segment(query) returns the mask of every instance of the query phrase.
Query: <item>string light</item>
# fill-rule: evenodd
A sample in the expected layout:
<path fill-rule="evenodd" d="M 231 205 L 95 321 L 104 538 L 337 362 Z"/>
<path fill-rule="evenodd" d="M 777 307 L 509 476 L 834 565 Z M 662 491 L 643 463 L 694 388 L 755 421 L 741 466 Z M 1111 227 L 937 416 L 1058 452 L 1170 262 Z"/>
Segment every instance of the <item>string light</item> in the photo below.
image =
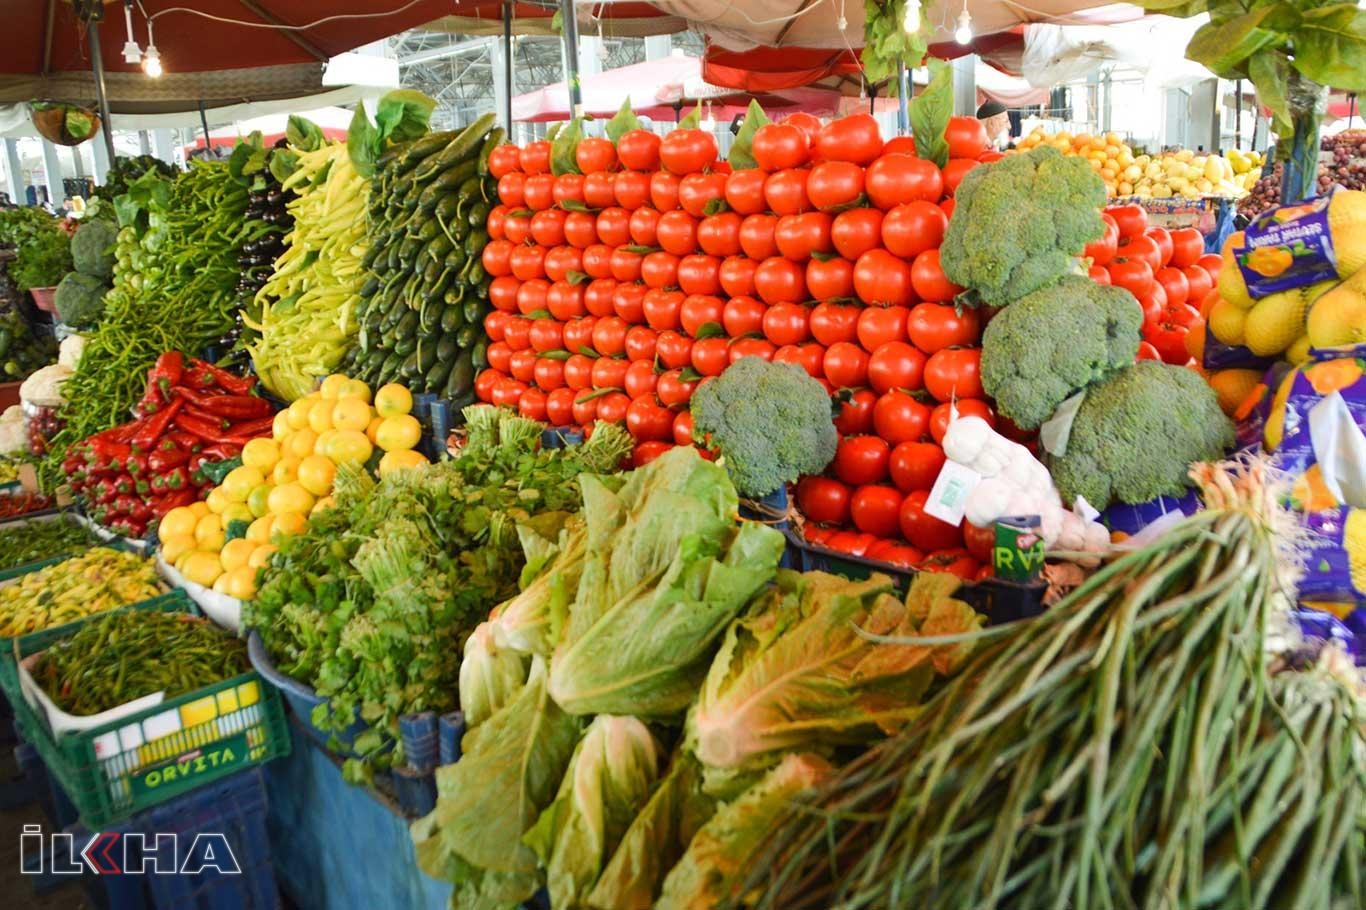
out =
<path fill-rule="evenodd" d="M 150 18 L 148 22 L 149 42 L 142 63 L 143 73 L 152 78 L 158 78 L 164 73 L 159 52 L 155 45 L 152 30 L 152 22 Z"/>
<path fill-rule="evenodd" d="M 132 10 L 133 0 L 125 0 L 125 9 L 126 41 L 123 47 L 122 53 L 125 64 L 136 65 L 140 63 L 142 58 L 141 49 L 133 37 Z"/>
<path fill-rule="evenodd" d="M 967 2 L 964 0 L 964 5 L 957 22 L 957 26 L 954 35 L 956 42 L 962 45 L 967 45 L 971 43 L 974 37 L 971 22 L 971 17 L 967 7 Z"/>

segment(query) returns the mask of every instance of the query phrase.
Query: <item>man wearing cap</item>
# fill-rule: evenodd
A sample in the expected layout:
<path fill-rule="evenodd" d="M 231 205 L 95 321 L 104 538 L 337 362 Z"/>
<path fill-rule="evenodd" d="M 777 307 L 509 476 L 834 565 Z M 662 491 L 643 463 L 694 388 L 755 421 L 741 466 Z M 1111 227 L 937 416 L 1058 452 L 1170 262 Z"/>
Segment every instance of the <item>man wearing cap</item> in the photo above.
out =
<path fill-rule="evenodd" d="M 976 113 L 977 119 L 982 122 L 986 130 L 990 146 L 998 151 L 1013 147 L 1011 140 L 1011 127 L 1009 114 L 1006 107 L 998 101 L 988 100 L 981 104 Z"/>

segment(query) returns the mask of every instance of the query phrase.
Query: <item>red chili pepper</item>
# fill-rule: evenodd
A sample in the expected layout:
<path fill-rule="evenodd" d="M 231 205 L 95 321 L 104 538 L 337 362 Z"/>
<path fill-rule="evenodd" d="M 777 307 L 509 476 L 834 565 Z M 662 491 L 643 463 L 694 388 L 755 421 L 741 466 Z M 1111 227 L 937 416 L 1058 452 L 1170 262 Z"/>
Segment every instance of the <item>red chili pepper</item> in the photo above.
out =
<path fill-rule="evenodd" d="M 273 429 L 274 415 L 236 423 L 230 429 L 231 435 L 240 438 L 245 437 L 245 441 L 255 437 L 270 433 Z"/>
<path fill-rule="evenodd" d="M 151 504 L 153 511 L 159 515 L 164 515 L 173 508 L 190 505 L 198 499 L 197 491 L 189 487 L 174 491 L 169 491 L 159 496 L 153 497 Z"/>
<path fill-rule="evenodd" d="M 188 412 L 175 415 L 174 424 L 181 429 L 198 437 L 206 442 L 212 443 L 222 441 L 227 435 L 218 423 L 209 423 Z"/>
<path fill-rule="evenodd" d="M 225 418 L 232 421 L 260 419 L 270 417 L 273 421 L 273 410 L 269 402 L 255 396 L 226 394 L 204 398 L 196 404 L 209 414 Z"/>
<path fill-rule="evenodd" d="M 246 394 L 254 388 L 256 383 L 256 377 L 240 377 L 228 371 L 194 358 L 190 363 L 196 372 L 201 371 L 207 372 L 218 386 L 228 392 L 235 394 Z"/>
<path fill-rule="evenodd" d="M 148 456 L 148 466 L 154 474 L 162 474 L 171 469 L 186 464 L 191 454 L 172 443 L 169 448 L 159 447 Z"/>
<path fill-rule="evenodd" d="M 211 462 L 228 460 L 237 457 L 242 452 L 242 444 L 230 440 L 226 440 L 215 445 L 206 448 L 202 454 L 206 457 L 206 461 Z"/>
<path fill-rule="evenodd" d="M 160 355 L 149 375 L 149 379 L 155 383 L 161 380 L 166 380 L 170 386 L 178 385 L 183 375 L 185 362 L 183 354 L 178 351 L 168 351 Z"/>
<path fill-rule="evenodd" d="M 175 446 L 192 454 L 198 451 L 202 448 L 202 441 L 197 437 L 191 434 L 178 429 L 173 429 L 165 435 L 164 439 L 173 442 Z"/>
<path fill-rule="evenodd" d="M 176 398 L 154 415 L 145 419 L 139 429 L 134 435 L 132 440 L 133 444 L 145 450 L 151 450 L 167 431 L 177 414 L 184 405 L 184 399 Z"/>
<path fill-rule="evenodd" d="M 185 488 L 191 485 L 191 479 L 189 471 L 183 466 L 179 466 L 167 471 L 164 476 L 166 490 L 177 491 Z"/>

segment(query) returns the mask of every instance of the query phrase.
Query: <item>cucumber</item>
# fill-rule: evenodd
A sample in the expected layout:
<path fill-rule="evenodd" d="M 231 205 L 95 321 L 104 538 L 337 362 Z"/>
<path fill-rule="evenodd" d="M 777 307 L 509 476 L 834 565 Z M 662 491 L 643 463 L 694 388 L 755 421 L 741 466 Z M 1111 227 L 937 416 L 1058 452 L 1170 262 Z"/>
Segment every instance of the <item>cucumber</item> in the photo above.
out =
<path fill-rule="evenodd" d="M 454 245 L 444 233 L 439 235 L 433 240 L 428 242 L 424 250 L 425 256 L 429 257 L 444 265 L 444 260 L 450 250 L 454 249 Z M 453 275 L 456 270 L 451 270 Z"/>
<path fill-rule="evenodd" d="M 358 292 L 360 297 L 365 298 L 371 298 L 377 293 L 380 288 L 380 280 L 375 276 L 371 274 L 362 285 Z"/>
<path fill-rule="evenodd" d="M 404 265 L 411 265 L 421 251 L 424 245 L 421 241 L 415 238 L 408 237 L 398 246 L 400 263 Z"/>
<path fill-rule="evenodd" d="M 481 256 L 484 248 L 487 244 L 489 240 L 489 236 L 486 230 L 481 227 L 470 231 L 463 245 L 465 253 L 469 256 Z"/>
<path fill-rule="evenodd" d="M 440 296 L 429 296 L 423 303 L 420 309 L 419 329 L 424 333 L 430 333 L 436 331 L 439 327 L 441 317 L 445 311 Z"/>
<path fill-rule="evenodd" d="M 492 151 L 503 142 L 506 137 L 506 130 L 502 127 L 494 127 L 485 138 L 481 147 L 478 160 L 478 169 L 480 174 L 489 175 L 489 161 Z"/>
<path fill-rule="evenodd" d="M 467 324 L 454 333 L 457 344 L 463 352 L 467 352 L 472 347 L 479 336 L 480 326 L 476 324 Z"/>
<path fill-rule="evenodd" d="M 435 208 L 434 213 L 437 218 L 448 223 L 457 213 L 457 208 L 460 202 L 460 198 L 454 194 L 449 194 L 442 197 Z"/>
<path fill-rule="evenodd" d="M 417 233 L 417 237 L 424 242 L 430 241 L 438 237 L 443 235 L 442 227 L 436 218 L 432 217 L 420 222 Z"/>
<path fill-rule="evenodd" d="M 481 201 L 470 209 L 466 216 L 466 221 L 471 227 L 480 228 L 485 226 L 491 207 L 487 202 Z"/>
<path fill-rule="evenodd" d="M 482 370 L 488 367 L 487 350 L 488 344 L 486 340 L 480 339 L 471 349 L 471 357 L 473 365 L 476 370 Z"/>
<path fill-rule="evenodd" d="M 442 361 L 451 361 L 459 353 L 459 349 L 455 339 L 452 334 L 444 334 L 440 339 L 436 346 L 437 358 Z"/>
<path fill-rule="evenodd" d="M 407 356 L 415 352 L 418 342 L 416 335 L 411 336 L 396 338 L 394 345 L 394 351 L 400 355 Z"/>
<path fill-rule="evenodd" d="M 418 372 L 425 374 L 431 370 L 438 360 L 438 344 L 429 338 L 419 342 L 417 352 Z"/>
<path fill-rule="evenodd" d="M 486 309 L 482 302 L 477 300 L 467 300 L 463 307 L 463 314 L 466 322 L 474 324 L 481 323 L 486 313 Z"/>
<path fill-rule="evenodd" d="M 417 179 L 426 180 L 455 164 L 473 156 L 472 161 L 477 169 L 479 162 L 480 144 L 493 126 L 496 120 L 496 115 L 490 112 L 475 120 L 450 141 L 440 152 L 418 169 Z"/>
<path fill-rule="evenodd" d="M 420 323 L 420 314 L 416 311 L 408 309 L 398 322 L 395 329 L 396 342 L 410 338 L 415 339 Z"/>
<path fill-rule="evenodd" d="M 411 143 L 402 157 L 395 163 L 394 172 L 398 174 L 404 174 L 414 169 L 435 154 L 439 153 L 451 140 L 455 135 L 454 131 L 441 131 L 429 134 Z"/>
<path fill-rule="evenodd" d="M 445 386 L 442 397 L 449 399 L 454 399 L 463 394 L 467 394 L 473 386 L 475 372 L 470 352 L 465 351 L 455 360 Z"/>
<path fill-rule="evenodd" d="M 443 333 L 451 334 L 456 332 L 465 325 L 463 309 L 460 305 L 447 305 L 443 311 L 440 321 L 440 328 Z"/>
<path fill-rule="evenodd" d="M 452 359 L 438 359 L 432 368 L 426 373 L 425 380 L 426 392 L 439 392 L 445 383 L 453 366 Z"/>

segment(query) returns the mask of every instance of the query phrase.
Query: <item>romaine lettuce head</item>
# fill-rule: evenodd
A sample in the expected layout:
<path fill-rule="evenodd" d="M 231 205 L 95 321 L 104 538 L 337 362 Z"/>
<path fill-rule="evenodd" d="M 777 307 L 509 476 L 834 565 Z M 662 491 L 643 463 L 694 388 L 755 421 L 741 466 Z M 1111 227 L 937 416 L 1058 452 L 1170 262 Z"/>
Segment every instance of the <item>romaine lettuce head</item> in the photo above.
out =
<path fill-rule="evenodd" d="M 521 654 L 497 644 L 493 623 L 485 622 L 477 626 L 466 642 L 459 674 L 458 689 L 459 699 L 467 729 L 471 729 L 483 723 L 513 700 L 525 683 L 528 669 L 527 661 Z"/>

